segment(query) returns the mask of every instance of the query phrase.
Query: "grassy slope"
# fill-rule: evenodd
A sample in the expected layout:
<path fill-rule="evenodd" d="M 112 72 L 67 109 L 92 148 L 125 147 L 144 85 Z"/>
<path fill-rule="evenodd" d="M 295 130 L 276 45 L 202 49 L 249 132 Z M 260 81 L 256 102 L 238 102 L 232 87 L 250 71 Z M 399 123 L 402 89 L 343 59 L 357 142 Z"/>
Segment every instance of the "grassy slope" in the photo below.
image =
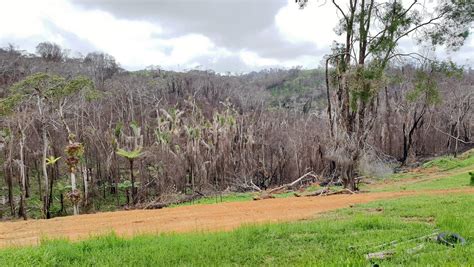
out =
<path fill-rule="evenodd" d="M 418 196 L 376 202 L 328 213 L 316 220 L 255 226 L 247 226 L 231 232 L 182 234 L 154 236 L 139 236 L 132 239 L 124 239 L 111 235 L 76 243 L 65 241 L 46 241 L 39 247 L 22 248 L 16 249 L 12 248 L 0 251 L 0 262 L 11 266 L 50 265 L 135 265 L 261 265 L 354 265 L 361 266 L 370 264 L 364 258 L 365 253 L 383 250 L 388 248 L 373 248 L 377 245 L 395 240 L 402 241 L 432 233 L 437 230 L 458 232 L 469 241 L 467 246 L 451 248 L 431 242 L 415 241 L 403 243 L 393 248 L 397 251 L 394 258 L 381 262 L 383 266 L 396 265 L 474 266 L 474 228 L 471 224 L 474 220 L 474 197 L 470 195 L 445 195 L 443 196 Z M 408 184 L 406 189 L 423 189 L 461 187 L 467 186 L 469 179 L 466 171 L 473 166 L 462 165 L 460 170 L 458 166 L 445 173 L 448 177 Z M 416 253 L 411 254 L 406 251 L 422 243 L 424 247 Z"/>
<path fill-rule="evenodd" d="M 429 174 L 421 172 L 415 173 L 405 173 L 395 174 L 390 177 L 390 181 L 395 181 L 395 183 L 376 189 L 370 191 L 393 191 L 416 190 L 445 189 L 455 189 L 466 188 L 470 186 L 470 177 L 469 172 L 474 172 L 474 150 L 470 150 L 457 158 L 449 157 L 441 157 L 428 162 L 423 165 L 423 168 L 430 168 Z M 411 181 L 403 182 L 407 180 L 411 178 Z"/>

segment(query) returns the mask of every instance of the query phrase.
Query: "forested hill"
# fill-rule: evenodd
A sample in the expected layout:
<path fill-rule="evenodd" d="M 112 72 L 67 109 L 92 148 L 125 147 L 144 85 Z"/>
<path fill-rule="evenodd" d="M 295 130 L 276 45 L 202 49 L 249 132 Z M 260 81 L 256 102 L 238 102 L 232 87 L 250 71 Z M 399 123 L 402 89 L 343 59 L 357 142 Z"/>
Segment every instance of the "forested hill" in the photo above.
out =
<path fill-rule="evenodd" d="M 152 67 L 145 70 L 130 72 L 122 69 L 112 56 L 101 53 L 90 53 L 83 57 L 70 57 L 59 47 L 46 43 L 39 50 L 37 55 L 26 54 L 11 47 L 0 50 L 1 128 L 0 132 L 2 172 L 0 187 L 6 204 L 0 206 L 5 216 L 50 217 L 71 213 L 72 204 L 82 212 L 117 208 L 158 199 L 172 199 L 183 194 L 208 193 L 224 191 L 245 191 L 256 187 L 263 188 L 291 181 L 310 170 L 329 178 L 335 175 L 333 161 L 338 154 L 329 143 L 325 70 L 274 69 L 238 75 L 227 75 L 201 70 L 174 72 Z M 357 168 L 357 175 L 386 175 L 397 164 L 408 164 L 422 157 L 458 152 L 472 146 L 474 126 L 473 104 L 473 71 L 442 72 L 439 68 L 421 65 L 391 67 L 371 108 L 374 112 L 374 126 L 368 133 L 368 143 Z M 71 173 L 76 177 L 72 186 Z M 330 74 L 328 83 L 333 87 Z"/>
<path fill-rule="evenodd" d="M 110 84 L 116 79 L 134 79 L 148 82 L 152 80 L 159 87 L 167 87 L 171 91 L 182 91 L 187 90 L 186 86 L 202 87 L 200 94 L 210 96 L 213 90 L 237 92 L 242 97 L 252 91 L 253 96 L 248 97 L 268 107 L 277 108 L 292 109 L 306 112 L 312 108 L 320 109 L 325 105 L 324 101 L 325 95 L 324 74 L 323 70 L 303 70 L 299 68 L 287 69 L 271 69 L 241 74 L 220 74 L 210 70 L 191 70 L 179 72 L 163 70 L 157 67 L 150 67 L 146 69 L 137 71 L 129 71 L 122 69 L 112 56 L 97 52 L 90 53 L 83 57 L 79 58 L 68 57 L 64 52 L 59 51 L 60 55 L 44 54 L 46 55 L 29 54 L 11 47 L 0 49 L 0 66 L 1 70 L 0 81 L 1 94 L 5 96 L 8 87 L 30 75 L 41 72 L 57 74 L 61 76 L 70 78 L 82 75 L 93 80 L 97 88 L 106 91 L 115 89 Z M 220 95 L 229 96 L 224 91 Z"/>

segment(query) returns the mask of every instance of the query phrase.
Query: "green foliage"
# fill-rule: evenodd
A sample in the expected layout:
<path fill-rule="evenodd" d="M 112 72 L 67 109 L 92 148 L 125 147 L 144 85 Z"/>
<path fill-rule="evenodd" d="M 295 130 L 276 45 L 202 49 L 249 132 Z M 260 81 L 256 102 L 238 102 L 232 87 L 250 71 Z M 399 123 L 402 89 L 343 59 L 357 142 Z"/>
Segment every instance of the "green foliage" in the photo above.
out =
<path fill-rule="evenodd" d="M 52 165 L 56 164 L 56 162 L 60 159 L 62 158 L 60 157 L 58 157 L 50 156 L 46 158 L 46 165 Z"/>
<path fill-rule="evenodd" d="M 470 185 L 473 186 L 474 186 L 474 172 L 469 172 L 470 178 Z"/>
<path fill-rule="evenodd" d="M 122 122 L 118 122 L 115 127 L 114 130 L 114 137 L 117 139 L 119 139 L 121 134 L 122 134 L 123 127 L 123 123 Z"/>
<path fill-rule="evenodd" d="M 136 123 L 135 121 L 131 123 L 130 126 L 133 132 L 134 136 L 140 136 L 141 132 L 141 128 L 138 126 L 137 121 Z"/>
<path fill-rule="evenodd" d="M 272 97 L 271 102 L 271 106 L 276 107 L 287 107 L 300 106 L 309 101 L 318 100 L 319 98 L 323 98 L 322 90 L 324 83 L 324 72 L 319 69 L 314 70 L 299 70 L 296 75 L 292 76 L 280 83 L 268 88 Z"/>
<path fill-rule="evenodd" d="M 23 101 L 24 97 L 23 95 L 18 93 L 13 93 L 15 94 L 11 94 L 9 97 L 1 99 L 0 102 L 0 115 L 8 115 L 13 112 L 13 111 L 17 106 L 17 105 Z"/>
<path fill-rule="evenodd" d="M 94 265 L 105 266 L 240 266 L 310 266 L 314 265 L 335 266 L 367 266 L 372 264 L 363 257 L 367 253 L 383 250 L 375 247 L 380 244 L 398 241 L 398 245 L 390 248 L 396 251 L 394 258 L 372 262 L 384 266 L 445 266 L 447 258 L 451 266 L 467 266 L 474 265 L 474 244 L 470 242 L 474 237 L 474 228 L 470 225 L 474 219 L 474 198 L 468 195 L 454 195 L 452 196 L 422 196 L 375 202 L 329 213 L 316 220 L 254 226 L 246 226 L 230 232 L 151 235 L 144 235 L 131 238 L 122 238 L 113 234 L 73 243 L 65 240 L 45 241 L 38 247 L 11 248 L 0 250 L 0 261 L 6 266 L 53 266 L 57 265 L 80 266 Z M 452 248 L 432 242 L 422 240 L 402 242 L 436 232 L 436 230 L 457 232 L 469 241 L 466 246 Z M 415 253 L 407 253 L 408 249 L 418 246 L 424 244 L 423 248 Z"/>
<path fill-rule="evenodd" d="M 435 61 L 430 63 L 427 69 L 417 69 L 415 76 L 415 85 L 412 91 L 407 94 L 407 100 L 413 102 L 414 102 L 422 98 L 427 104 L 432 105 L 441 103 L 441 97 L 438 88 L 438 84 L 436 80 L 437 74 L 445 77 L 454 77 L 460 79 L 463 75 L 463 69 L 451 61 L 443 61 L 439 62 Z"/>
<path fill-rule="evenodd" d="M 422 37 L 430 41 L 432 45 L 444 45 L 451 49 L 455 50 L 461 47 L 469 36 L 472 29 L 472 23 L 474 20 L 474 6 L 471 0 L 453 0 L 451 1 L 446 1 L 440 2 L 437 8 L 441 12 L 446 14 L 444 20 L 437 24 L 437 27 L 428 29 Z"/>
<path fill-rule="evenodd" d="M 0 137 L 4 139 L 7 139 L 11 137 L 11 132 L 9 128 L 4 128 L 0 129 Z"/>
<path fill-rule="evenodd" d="M 165 145 L 165 144 L 169 144 L 171 141 L 171 137 L 172 139 L 171 133 L 168 131 L 162 130 L 158 128 L 156 129 L 155 130 L 155 136 L 157 143 Z"/>
<path fill-rule="evenodd" d="M 201 137 L 201 130 L 199 126 L 194 127 L 185 125 L 185 129 L 187 134 L 190 139 L 195 140 L 199 140 Z"/>
<path fill-rule="evenodd" d="M 58 192 L 61 193 L 65 193 L 71 190 L 72 188 L 72 186 L 68 184 L 63 183 L 62 181 L 59 181 L 55 184 L 57 185 L 53 188 Z"/>
<path fill-rule="evenodd" d="M 407 100 L 413 102 L 417 101 L 420 97 L 424 97 L 425 101 L 429 104 L 436 104 L 440 103 L 441 99 L 439 93 L 436 81 L 430 75 L 423 71 L 419 70 L 416 73 L 416 78 L 415 85 L 412 91 L 407 94 Z"/>
<path fill-rule="evenodd" d="M 0 114 L 5 115 L 11 113 L 14 109 L 32 96 L 36 95 L 44 98 L 49 101 L 53 101 L 82 92 L 88 101 L 100 97 L 100 93 L 94 89 L 92 81 L 85 77 L 79 76 L 70 80 L 54 74 L 40 73 L 36 73 L 15 84 L 9 88 L 8 96 L 0 101 Z"/>
<path fill-rule="evenodd" d="M 124 181 L 119 183 L 118 182 L 118 187 L 119 189 L 124 191 L 129 189 L 132 188 L 132 183 L 131 181 L 127 180 Z M 141 182 L 135 182 L 133 185 L 135 188 L 139 187 L 140 183 Z"/>
<path fill-rule="evenodd" d="M 119 148 L 118 148 L 116 152 L 117 154 L 118 155 L 125 158 L 129 160 L 133 160 L 142 156 L 143 155 L 142 150 L 142 148 L 138 148 L 134 150 L 129 151 Z"/>

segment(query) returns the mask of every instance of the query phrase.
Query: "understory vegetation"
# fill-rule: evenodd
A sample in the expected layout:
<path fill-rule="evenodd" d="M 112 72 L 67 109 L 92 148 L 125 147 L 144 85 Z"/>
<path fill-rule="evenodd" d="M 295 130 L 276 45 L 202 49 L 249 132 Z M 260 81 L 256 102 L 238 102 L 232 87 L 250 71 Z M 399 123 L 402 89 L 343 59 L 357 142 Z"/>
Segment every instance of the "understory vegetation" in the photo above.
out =
<path fill-rule="evenodd" d="M 104 266 L 125 265 L 144 266 L 155 265 L 166 266 L 183 265 L 204 266 L 215 265 L 224 266 L 237 265 L 241 266 L 272 265 L 286 266 L 291 265 L 312 265 L 339 266 L 343 265 L 364 266 L 372 264 L 379 264 L 385 266 L 414 265 L 427 266 L 469 266 L 474 264 L 472 256 L 474 252 L 474 229 L 471 224 L 474 219 L 474 199 L 471 194 L 453 194 L 438 195 L 419 195 L 354 205 L 349 208 L 328 212 L 311 219 L 298 222 L 243 226 L 231 232 L 143 235 L 127 238 L 120 237 L 112 233 L 104 236 L 94 237 L 84 241 L 72 242 L 65 240 L 43 240 L 39 246 L 27 247 L 13 247 L 0 250 L 0 261 L 7 266 L 51 266 L 62 265 L 73 266 L 96 265 Z M 474 170 L 474 164 L 465 165 L 460 163 L 473 161 L 474 155 L 472 150 L 453 162 L 464 167 L 455 167 L 448 170 L 440 170 L 444 165 L 438 163 L 442 158 L 432 160 L 425 172 L 406 172 L 393 180 L 404 182 L 415 179 L 416 183 L 399 183 L 403 186 L 384 185 L 382 191 L 422 190 L 443 189 L 471 188 L 469 172 Z M 457 233 L 467 241 L 466 245 L 448 246 L 436 242 L 433 237 L 442 232 Z M 194 204 L 211 204 L 215 202 L 251 201 L 252 193 L 225 195 L 221 199 L 207 198 L 199 200 Z M 376 259 L 368 260 L 364 257 L 369 253 L 388 251 L 394 255 L 384 260 Z M 291 197 L 283 194 L 277 197 Z"/>
<path fill-rule="evenodd" d="M 1 196 L 0 213 L 2 219 L 23 218 L 48 218 L 79 213 L 115 210 L 155 201 L 167 201 L 197 194 L 212 198 L 225 192 L 238 193 L 274 187 L 287 183 L 311 171 L 330 181 L 342 182 L 343 175 L 334 160 L 336 151 L 329 144 L 327 104 L 323 70 L 269 70 L 239 75 L 223 75 L 208 71 L 171 72 L 154 68 L 133 72 L 122 70 L 110 55 L 93 53 L 83 58 L 62 58 L 58 60 L 30 55 L 11 47 L 0 50 L 4 62 L 15 62 L 2 66 L 1 91 L 1 142 L 3 170 L 0 185 Z M 390 177 L 395 166 L 415 164 L 426 157 L 442 154 L 455 156 L 472 146 L 473 114 L 470 103 L 473 97 L 469 90 L 474 76 L 469 69 L 451 76 L 431 71 L 430 78 L 438 81 L 437 94 L 441 102 L 431 103 L 424 97 L 413 97 L 422 86 L 417 77 L 427 71 L 414 63 L 388 69 L 386 90 L 379 95 L 378 113 L 374 127 L 368 136 L 368 145 L 360 156 L 354 176 Z M 75 156 L 66 150 L 80 148 Z"/>
<path fill-rule="evenodd" d="M 181 71 L 164 70 L 157 65 L 134 71 L 123 69 L 113 56 L 103 52 L 76 53 L 73 57 L 68 49 L 51 42 L 39 42 L 34 55 L 11 44 L 0 49 L 0 245 L 0 266 L 391 266 L 474 266 L 474 69 L 451 61 L 466 42 L 471 42 L 474 23 L 474 5 L 471 0 L 402 1 L 396 0 L 334 0 L 321 3 L 332 8 L 338 19 L 334 32 L 337 36 L 325 55 L 319 54 L 320 65 L 312 70 L 301 67 L 263 69 L 259 67 L 284 65 L 298 61 L 314 61 L 308 54 L 294 53 L 311 46 L 314 39 L 301 38 L 302 23 L 317 13 L 306 13 L 294 27 L 301 27 L 295 36 L 279 24 L 299 8 L 305 13 L 316 0 L 295 0 L 293 11 L 282 5 L 270 26 L 234 37 L 231 46 L 217 29 L 238 33 L 239 24 L 232 20 L 228 26 L 197 22 L 196 28 L 213 26 L 214 30 L 187 33 L 188 11 L 164 24 L 150 16 L 138 16 L 144 3 L 129 3 L 136 14 L 125 19 L 101 11 L 102 4 L 89 10 L 88 4 L 81 5 L 81 12 L 106 21 L 90 35 L 109 42 L 104 29 L 141 27 L 133 40 L 109 51 L 129 50 L 127 57 L 136 66 L 141 64 L 132 45 L 144 41 L 140 46 L 152 48 L 150 60 L 181 58 L 176 67 L 208 61 L 216 66 L 234 64 L 260 69 L 246 73 L 219 73 L 201 66 Z M 79 44 L 72 47 L 112 47 L 100 44 L 56 25 L 55 12 L 61 12 L 60 6 L 31 20 L 51 23 L 42 25 L 47 34 L 67 43 L 72 36 Z M 268 39 L 258 44 L 258 54 L 251 44 L 240 48 L 253 36 Z M 74 14 L 76 4 L 65 1 L 66 14 Z M 200 40 L 194 50 L 188 48 L 187 40 Z M 317 32 L 328 25 L 310 25 Z M 312 53 L 325 50 L 319 46 L 307 52 Z M 278 42 L 271 50 L 261 46 Z M 172 32 L 175 21 L 180 31 Z M 172 10 L 181 11 L 179 2 Z"/>
<path fill-rule="evenodd" d="M 436 58 L 435 49 L 458 50 L 468 40 L 474 19 L 474 6 L 467 0 L 439 1 L 433 8 L 417 2 L 350 0 L 347 6 L 329 2 L 340 19 L 334 33 L 340 37 L 332 43 L 317 69 L 270 69 L 245 73 L 217 73 L 211 70 L 167 71 L 155 65 L 136 71 L 123 70 L 113 56 L 100 51 L 74 56 L 57 44 L 48 42 L 38 43 L 35 55 L 10 45 L 0 49 L 0 160 L 2 167 L 0 216 L 2 220 L 37 218 L 49 218 L 108 210 L 166 206 L 198 197 L 219 196 L 222 192 L 239 193 L 281 187 L 310 172 L 319 175 L 326 184 L 340 185 L 348 192 L 358 192 L 362 177 L 390 177 L 394 170 L 417 165 L 426 158 L 442 155 L 446 157 L 430 164 L 449 170 L 470 163 L 453 160 L 461 153 L 473 147 L 474 116 L 472 87 L 474 76 L 472 68 Z M 298 0 L 299 9 L 305 9 L 310 1 Z M 413 48 L 400 45 L 417 40 Z"/>

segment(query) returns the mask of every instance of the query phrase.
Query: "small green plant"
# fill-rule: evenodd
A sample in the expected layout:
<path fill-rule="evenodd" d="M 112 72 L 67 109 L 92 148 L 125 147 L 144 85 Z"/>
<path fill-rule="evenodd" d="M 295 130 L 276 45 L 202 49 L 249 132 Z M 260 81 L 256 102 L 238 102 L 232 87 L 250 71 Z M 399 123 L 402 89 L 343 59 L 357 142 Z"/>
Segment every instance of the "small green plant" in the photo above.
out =
<path fill-rule="evenodd" d="M 470 185 L 473 186 L 474 186 L 474 172 L 469 172 L 470 178 Z"/>
<path fill-rule="evenodd" d="M 60 157 L 58 157 L 50 156 L 46 158 L 46 165 L 53 165 L 60 159 L 62 158 Z"/>
<path fill-rule="evenodd" d="M 130 167 L 130 177 L 131 183 L 130 181 L 131 189 L 131 195 L 133 204 L 136 204 L 137 199 L 136 198 L 136 188 L 137 184 L 135 181 L 135 179 L 133 171 L 134 170 L 133 165 L 134 161 L 143 155 L 141 146 L 139 148 L 129 151 L 119 148 L 117 149 L 116 154 L 120 156 L 127 159 L 129 161 Z"/>

